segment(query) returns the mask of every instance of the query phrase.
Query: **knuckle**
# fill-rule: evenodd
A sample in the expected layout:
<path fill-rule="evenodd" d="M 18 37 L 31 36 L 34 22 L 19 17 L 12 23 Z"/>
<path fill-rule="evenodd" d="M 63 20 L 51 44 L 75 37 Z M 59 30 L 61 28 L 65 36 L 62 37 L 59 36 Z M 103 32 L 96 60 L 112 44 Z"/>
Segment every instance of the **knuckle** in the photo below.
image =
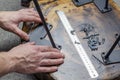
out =
<path fill-rule="evenodd" d="M 45 47 L 49 50 L 53 49 L 51 48 L 53 47 L 47 46 Z"/>
<path fill-rule="evenodd" d="M 32 53 L 38 53 L 38 51 L 34 49 L 32 49 Z"/>
<path fill-rule="evenodd" d="M 56 54 L 52 52 L 49 54 L 49 56 L 54 55 Z"/>
<path fill-rule="evenodd" d="M 48 61 L 47 59 L 46 64 L 51 65 L 53 62 L 49 60 Z"/>
<path fill-rule="evenodd" d="M 37 51 L 39 51 L 39 47 L 35 46 L 34 49 Z"/>
<path fill-rule="evenodd" d="M 44 68 L 40 71 L 45 72 L 49 72 L 49 70 L 45 68 Z"/>
<path fill-rule="evenodd" d="M 41 60 L 40 65 L 44 65 L 45 63 L 46 62 L 42 61 Z"/>
<path fill-rule="evenodd" d="M 47 60 L 46 61 L 42 61 L 41 64 L 42 65 L 51 65 L 52 64 L 51 61 Z"/>
<path fill-rule="evenodd" d="M 38 54 L 41 59 L 45 59 L 46 57 L 46 55 L 44 53 L 38 52 Z"/>
<path fill-rule="evenodd" d="M 32 48 L 33 52 L 35 53 L 39 53 L 39 48 L 33 45 Z"/>

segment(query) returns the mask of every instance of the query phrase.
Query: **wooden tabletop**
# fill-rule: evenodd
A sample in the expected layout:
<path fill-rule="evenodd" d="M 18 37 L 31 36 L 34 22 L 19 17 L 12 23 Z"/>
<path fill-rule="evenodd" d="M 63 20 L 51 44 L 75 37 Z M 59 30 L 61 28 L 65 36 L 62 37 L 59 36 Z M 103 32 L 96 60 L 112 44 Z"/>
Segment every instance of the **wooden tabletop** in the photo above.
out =
<path fill-rule="evenodd" d="M 65 60 L 64 64 L 60 66 L 58 71 L 49 75 L 45 74 L 37 74 L 37 76 L 44 80 L 47 79 L 42 77 L 46 77 L 50 79 L 49 80 L 72 80 L 104 80 L 106 79 L 111 80 L 119 76 L 120 74 L 120 64 L 116 64 L 110 65 L 105 66 L 95 59 L 92 55 L 100 55 L 100 53 L 105 52 L 107 52 L 112 45 L 115 40 L 115 35 L 116 33 L 120 34 L 120 8 L 111 0 L 110 1 L 110 3 L 112 7 L 112 11 L 107 13 L 102 14 L 93 3 L 88 4 L 83 6 L 77 7 L 73 4 L 71 0 L 58 0 L 54 2 L 48 3 L 46 5 L 46 2 L 51 1 L 53 0 L 41 0 L 38 2 L 40 2 L 44 15 L 47 19 L 47 23 L 48 23 L 52 24 L 53 28 L 51 29 L 51 33 L 54 40 L 56 44 L 58 44 L 62 46 L 62 50 L 61 50 L 65 55 Z M 99 77 L 94 79 L 91 78 L 86 68 L 71 41 L 66 31 L 57 14 L 56 15 L 56 10 L 59 10 L 64 12 L 73 28 L 74 28 L 84 48 L 88 55 L 99 75 Z M 92 50 L 88 47 L 88 40 L 86 39 L 82 39 L 86 36 L 84 32 L 80 31 L 82 27 L 82 25 L 84 25 L 86 24 L 90 25 L 94 27 L 95 32 L 99 34 L 99 40 L 102 41 L 102 39 L 106 39 L 105 40 L 104 44 L 98 46 L 98 50 L 94 51 L 90 51 Z M 38 44 L 42 44 L 42 42 L 38 42 L 39 38 L 35 38 L 37 39 L 32 39 L 32 41 L 36 41 Z M 114 50 L 120 53 L 120 48 L 118 45 Z M 49 41 L 49 40 L 46 36 L 45 40 Z M 33 6 L 33 3 L 31 3 L 31 6 Z M 24 26 L 24 30 L 26 29 Z M 45 43 L 44 40 L 43 43 Z"/>

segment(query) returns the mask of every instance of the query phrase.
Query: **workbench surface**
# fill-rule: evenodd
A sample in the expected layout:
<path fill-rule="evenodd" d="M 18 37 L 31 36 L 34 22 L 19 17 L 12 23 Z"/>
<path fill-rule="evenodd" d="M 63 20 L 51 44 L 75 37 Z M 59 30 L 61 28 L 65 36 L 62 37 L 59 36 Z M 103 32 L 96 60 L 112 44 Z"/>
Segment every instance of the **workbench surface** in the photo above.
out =
<path fill-rule="evenodd" d="M 116 33 L 120 34 L 120 8 L 111 0 L 110 1 L 110 3 L 112 7 L 112 11 L 107 13 L 102 14 L 93 3 L 88 4 L 83 6 L 77 7 L 73 4 L 71 0 L 59 0 L 51 3 L 45 4 L 44 5 L 45 0 L 40 0 L 42 1 L 38 1 L 42 4 L 41 6 L 44 14 L 47 18 L 47 22 L 53 25 L 53 28 L 51 29 L 51 33 L 56 44 L 58 44 L 62 46 L 62 50 L 61 50 L 65 55 L 65 60 L 64 64 L 60 66 L 58 71 L 49 75 L 56 80 L 103 80 L 108 79 L 106 80 L 111 80 L 119 76 L 120 74 L 120 64 L 116 64 L 108 65 L 106 66 L 101 63 L 95 59 L 92 55 L 100 55 L 100 53 L 108 51 L 114 42 L 115 40 L 115 35 Z M 73 28 L 74 28 L 84 48 L 88 55 L 99 75 L 100 76 L 94 79 L 90 77 L 88 72 L 83 63 L 71 41 L 64 27 L 56 13 L 55 10 L 59 10 L 64 12 Z M 85 25 L 93 26 L 95 31 L 94 32 L 99 34 L 99 39 L 101 42 L 104 38 L 105 42 L 103 44 L 98 46 L 98 50 L 92 51 L 91 50 L 88 46 L 88 39 L 82 39 L 86 36 L 84 32 L 82 31 L 81 30 L 82 26 L 86 26 Z M 113 52 L 113 53 L 116 52 L 120 53 L 120 48 L 117 44 L 117 46 Z M 38 42 L 39 38 L 36 38 L 31 40 L 34 41 Z M 45 40 L 49 41 L 49 40 L 46 36 Z M 44 42 L 39 43 L 37 44 L 42 44 L 46 42 L 42 41 Z M 40 77 L 40 74 L 37 75 Z M 32 3 L 31 6 L 33 5 Z"/>

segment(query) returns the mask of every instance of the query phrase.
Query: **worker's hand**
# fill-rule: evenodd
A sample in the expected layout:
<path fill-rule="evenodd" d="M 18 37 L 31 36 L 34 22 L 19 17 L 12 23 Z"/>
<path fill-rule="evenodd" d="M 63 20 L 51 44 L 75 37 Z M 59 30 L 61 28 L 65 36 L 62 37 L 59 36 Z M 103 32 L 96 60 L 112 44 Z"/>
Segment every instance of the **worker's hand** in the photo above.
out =
<path fill-rule="evenodd" d="M 13 71 L 21 73 L 26 73 L 30 74 L 33 73 L 46 72 L 44 73 L 49 72 L 54 72 L 58 70 L 58 66 L 63 63 L 64 54 L 63 56 L 62 52 L 61 54 L 59 50 L 49 47 L 45 46 L 42 46 L 34 45 L 33 41 L 32 43 L 23 44 L 14 48 L 13 49 L 9 51 L 9 55 L 13 58 L 10 60 L 14 60 L 13 61 L 12 63 L 14 64 Z"/>
<path fill-rule="evenodd" d="M 6 30 L 14 33 L 21 37 L 21 38 L 25 40 L 29 40 L 29 36 L 24 32 L 18 28 L 19 23 L 23 21 L 26 22 L 24 21 L 33 22 L 41 22 L 40 18 L 39 17 L 39 16 L 36 11 L 33 10 L 35 9 L 22 9 L 18 11 L 6 11 L 0 12 L 0 27 Z"/>

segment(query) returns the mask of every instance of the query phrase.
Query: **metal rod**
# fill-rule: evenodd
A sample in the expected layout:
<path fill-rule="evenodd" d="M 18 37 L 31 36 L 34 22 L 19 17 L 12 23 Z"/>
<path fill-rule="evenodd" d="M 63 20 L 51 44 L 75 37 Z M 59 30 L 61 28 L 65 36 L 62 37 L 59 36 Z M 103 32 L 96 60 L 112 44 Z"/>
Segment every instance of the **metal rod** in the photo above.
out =
<path fill-rule="evenodd" d="M 108 0 L 106 0 L 105 5 L 105 9 L 108 9 Z"/>
<path fill-rule="evenodd" d="M 105 59 L 108 59 L 110 55 L 120 40 L 120 34 L 118 37 L 108 52 L 105 56 Z"/>
<path fill-rule="evenodd" d="M 54 48 L 57 48 L 51 35 L 51 33 L 50 33 L 48 28 L 44 17 L 42 13 L 42 11 L 37 0 L 33 0 L 34 3 L 38 13 L 43 23 L 45 29 L 47 33 L 51 43 Z"/>

